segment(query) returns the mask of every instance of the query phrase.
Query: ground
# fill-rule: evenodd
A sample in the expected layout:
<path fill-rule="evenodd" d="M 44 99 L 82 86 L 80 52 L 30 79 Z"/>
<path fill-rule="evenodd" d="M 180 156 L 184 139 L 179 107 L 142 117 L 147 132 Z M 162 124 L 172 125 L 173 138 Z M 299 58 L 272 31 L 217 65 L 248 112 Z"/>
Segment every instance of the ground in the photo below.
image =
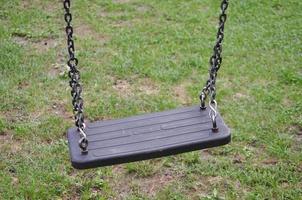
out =
<path fill-rule="evenodd" d="M 220 112 L 232 131 L 232 142 L 227 146 L 146 161 L 81 171 L 73 169 L 70 164 L 66 139 L 66 130 L 73 125 L 71 101 L 66 64 L 67 54 L 61 1 L 17 0 L 6 1 L 0 0 L 0 193 L 0 199 L 176 199 L 291 199 L 296 200 L 302 197 L 302 61 L 302 2 L 297 0 L 282 0 L 264 1 L 260 0 L 230 1 L 223 50 L 223 63 L 217 80 L 217 99 Z M 115 0 L 89 1 L 73 0 L 72 5 L 74 15 L 75 45 L 84 88 L 85 111 L 88 121 L 117 118 L 143 113 L 165 110 L 182 106 L 198 104 L 198 95 L 207 77 L 209 60 L 214 42 L 219 10 L 219 0 Z"/>

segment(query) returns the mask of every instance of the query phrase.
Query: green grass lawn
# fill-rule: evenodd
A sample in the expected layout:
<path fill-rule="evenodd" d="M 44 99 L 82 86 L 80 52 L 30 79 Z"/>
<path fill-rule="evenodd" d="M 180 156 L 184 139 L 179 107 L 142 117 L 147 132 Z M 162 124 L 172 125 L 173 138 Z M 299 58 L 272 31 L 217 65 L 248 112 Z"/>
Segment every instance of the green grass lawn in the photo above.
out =
<path fill-rule="evenodd" d="M 81 171 L 73 169 L 70 164 L 65 131 L 73 125 L 71 100 L 66 65 L 67 56 L 62 5 L 61 1 L 40 0 L 0 0 L 0 199 L 137 199 L 187 200 L 208 199 L 302 199 L 302 27 L 302 0 L 230 0 L 223 52 L 224 59 L 217 81 L 217 99 L 220 111 L 232 132 L 232 142 L 227 146 L 146 161 Z M 73 7 L 76 49 L 84 87 L 85 113 L 89 121 L 118 118 L 149 112 L 160 111 L 199 103 L 198 95 L 208 76 L 208 62 L 215 40 L 220 0 L 93 0 L 89 1 L 73 0 Z"/>

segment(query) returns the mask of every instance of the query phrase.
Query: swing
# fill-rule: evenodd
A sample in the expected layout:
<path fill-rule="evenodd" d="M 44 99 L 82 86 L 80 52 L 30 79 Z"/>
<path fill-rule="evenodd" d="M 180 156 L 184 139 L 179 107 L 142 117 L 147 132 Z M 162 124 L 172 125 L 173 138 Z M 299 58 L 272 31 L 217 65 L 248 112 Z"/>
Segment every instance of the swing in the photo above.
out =
<path fill-rule="evenodd" d="M 230 129 L 226 125 L 217 110 L 216 94 L 216 90 L 215 86 L 217 74 L 222 62 L 222 43 L 224 36 L 224 25 L 227 18 L 226 13 L 228 6 L 228 0 L 222 0 L 221 7 L 221 13 L 219 17 L 219 24 L 216 41 L 210 61 L 209 78 L 206 83 L 199 96 L 200 100 L 200 105 L 160 112 L 135 116 L 127 118 L 94 122 L 85 124 L 83 110 L 82 87 L 80 83 L 80 73 L 77 67 L 78 61 L 75 55 L 75 51 L 73 37 L 73 29 L 71 25 L 72 17 L 70 10 L 71 5 L 70 0 L 64 0 L 65 15 L 68 53 L 69 53 L 69 59 L 67 63 L 70 69 L 68 75 L 70 79 L 69 83 L 71 88 L 72 102 L 76 127 L 70 128 L 67 133 L 68 143 L 72 166 L 78 169 L 85 169 L 143 160 L 166 156 L 223 145 L 229 143 L 231 139 Z M 207 108 L 205 102 L 209 95 L 209 101 Z"/>

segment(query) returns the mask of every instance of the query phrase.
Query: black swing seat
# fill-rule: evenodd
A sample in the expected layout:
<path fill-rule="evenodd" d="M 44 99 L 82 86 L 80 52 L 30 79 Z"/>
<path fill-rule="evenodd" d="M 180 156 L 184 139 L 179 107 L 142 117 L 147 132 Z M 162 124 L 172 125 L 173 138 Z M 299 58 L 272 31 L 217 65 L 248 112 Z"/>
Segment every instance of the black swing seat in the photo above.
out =
<path fill-rule="evenodd" d="M 136 116 L 123 119 L 100 121 L 87 124 L 85 131 L 89 142 L 87 154 L 82 154 L 78 142 L 80 137 L 76 128 L 72 128 L 68 130 L 68 140 L 72 165 L 78 169 L 84 169 L 143 160 L 165 156 L 196 150 L 223 145 L 229 143 L 231 139 L 230 129 L 225 124 L 219 113 L 217 116 L 217 125 L 220 130 L 216 133 L 212 131 L 212 123 L 208 114 L 209 110 L 200 110 L 199 106 L 193 106 L 167 111 Z"/>

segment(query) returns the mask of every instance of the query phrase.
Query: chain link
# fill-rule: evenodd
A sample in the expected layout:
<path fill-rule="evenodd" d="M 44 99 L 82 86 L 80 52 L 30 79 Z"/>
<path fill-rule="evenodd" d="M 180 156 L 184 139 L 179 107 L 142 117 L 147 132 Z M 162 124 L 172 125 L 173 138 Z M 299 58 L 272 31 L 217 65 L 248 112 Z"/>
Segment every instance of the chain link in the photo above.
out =
<path fill-rule="evenodd" d="M 216 124 L 217 110 L 217 103 L 215 99 L 216 97 L 216 86 L 215 88 L 216 83 L 217 73 L 221 66 L 222 60 L 221 54 L 222 52 L 222 44 L 224 37 L 224 26 L 227 19 L 226 11 L 230 2 L 227 0 L 222 0 L 220 8 L 221 8 L 221 13 L 219 17 L 219 22 L 218 29 L 216 37 L 216 42 L 213 49 L 213 54 L 210 58 L 210 62 L 209 77 L 204 87 L 201 92 L 200 97 L 201 103 L 200 107 L 201 109 L 205 109 L 206 108 L 205 103 L 205 101 L 208 95 L 210 96 L 209 104 L 210 110 L 209 114 L 211 118 L 213 123 L 213 127 L 212 130 L 216 132 L 218 131 L 218 128 Z"/>
<path fill-rule="evenodd" d="M 75 56 L 75 50 L 73 36 L 73 28 L 71 24 L 72 19 L 72 15 L 70 11 L 70 7 L 71 5 L 70 0 L 64 0 L 63 2 L 65 13 L 64 17 L 66 24 L 66 29 L 65 29 L 67 37 L 67 48 L 69 56 L 69 60 L 67 62 L 68 67 L 69 65 L 69 70 L 68 75 L 70 79 L 69 84 L 71 88 L 71 92 L 73 109 L 74 114 L 75 124 L 77 127 L 80 135 L 79 146 L 82 150 L 83 153 L 87 153 L 88 142 L 87 137 L 84 130 L 85 130 L 84 116 L 83 111 L 83 100 L 81 96 L 82 91 L 82 87 L 80 83 L 80 73 L 77 68 L 78 63 L 78 59 Z"/>

